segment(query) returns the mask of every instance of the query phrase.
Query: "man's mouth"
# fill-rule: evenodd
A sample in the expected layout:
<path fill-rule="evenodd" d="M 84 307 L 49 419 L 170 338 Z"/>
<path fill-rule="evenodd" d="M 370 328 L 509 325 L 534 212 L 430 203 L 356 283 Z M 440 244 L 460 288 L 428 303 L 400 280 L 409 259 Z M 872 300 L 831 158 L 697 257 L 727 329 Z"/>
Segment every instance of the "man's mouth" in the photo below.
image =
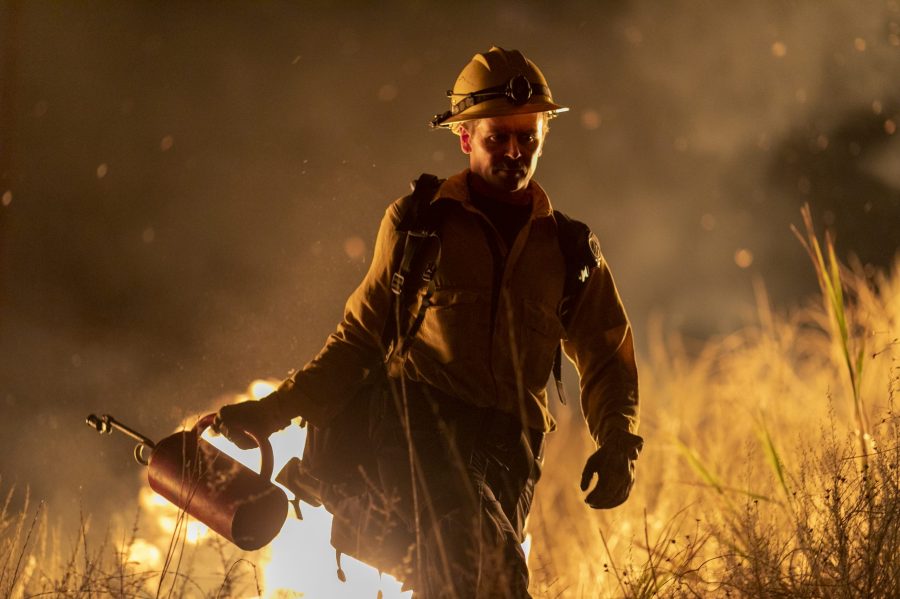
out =
<path fill-rule="evenodd" d="M 510 174 L 516 174 L 523 175 L 526 173 L 526 169 L 522 167 L 500 167 L 496 169 L 499 173 Z"/>

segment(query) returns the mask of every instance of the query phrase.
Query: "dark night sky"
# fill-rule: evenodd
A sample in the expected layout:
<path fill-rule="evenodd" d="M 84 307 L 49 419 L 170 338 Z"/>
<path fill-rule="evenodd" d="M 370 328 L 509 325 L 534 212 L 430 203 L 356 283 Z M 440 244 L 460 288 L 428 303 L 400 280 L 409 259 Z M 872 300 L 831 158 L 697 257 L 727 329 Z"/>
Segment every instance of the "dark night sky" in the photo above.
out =
<path fill-rule="evenodd" d="M 900 6 L 897 1 L 773 2 L 523 2 L 258 3 L 0 2 L 2 64 L 0 127 L 0 391 L 1 485 L 28 485 L 62 514 L 80 502 L 100 510 L 134 497 L 139 478 L 124 440 L 100 439 L 81 423 L 88 412 L 110 412 L 155 437 L 167 434 L 183 417 L 211 408 L 258 377 L 280 377 L 309 360 L 338 321 L 345 297 L 362 277 L 382 210 L 423 170 L 446 176 L 466 166 L 452 135 L 425 127 L 431 115 L 445 109 L 445 91 L 471 56 L 493 44 L 520 49 L 543 69 L 556 99 L 573 109 L 554 122 L 537 175 L 557 207 L 590 224 L 598 234 L 637 330 L 640 351 L 652 320 L 696 338 L 728 331 L 752 313 L 752 278 L 762 276 L 780 307 L 801 301 L 815 284 L 803 250 L 788 230 L 805 200 L 838 231 L 840 247 L 876 265 L 888 264 L 897 250 L 900 220 Z M 754 257 L 748 269 L 736 265 L 735 253 L 744 249 Z"/>

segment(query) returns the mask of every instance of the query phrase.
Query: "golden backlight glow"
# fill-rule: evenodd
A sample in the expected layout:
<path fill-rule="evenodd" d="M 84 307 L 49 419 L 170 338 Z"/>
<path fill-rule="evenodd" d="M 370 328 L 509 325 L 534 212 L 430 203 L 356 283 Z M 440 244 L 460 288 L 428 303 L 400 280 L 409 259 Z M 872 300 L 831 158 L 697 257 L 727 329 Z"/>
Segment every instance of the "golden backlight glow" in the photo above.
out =
<path fill-rule="evenodd" d="M 162 553 L 158 547 L 151 543 L 143 539 L 135 539 L 127 549 L 127 562 L 140 564 L 149 569 L 156 569 L 160 567 L 162 560 Z"/>
<path fill-rule="evenodd" d="M 351 599 L 373 597 L 381 590 L 385 599 L 410 597 L 412 593 L 400 593 L 400 584 L 391 576 L 380 576 L 376 570 L 347 556 L 342 556 L 341 564 L 348 580 L 343 584 L 337 577 L 337 568 L 334 549 L 330 544 L 331 515 L 324 509 L 301 504 L 303 520 L 297 520 L 292 512 L 278 536 L 260 552 L 259 564 L 263 572 L 264 599 L 284 599 L 302 596 L 306 599 Z M 294 425 L 269 437 L 275 457 L 275 474 L 292 457 L 301 455 L 305 441 L 306 429 Z M 257 450 L 240 450 L 221 436 L 213 436 L 207 433 L 204 438 L 243 464 L 255 470 L 259 469 L 259 454 Z M 250 385 L 247 396 L 240 399 L 258 400 L 275 390 L 277 382 L 257 380 Z"/>
<path fill-rule="evenodd" d="M 168 539 L 179 529 L 180 510 L 163 497 L 146 487 L 140 491 L 140 504 L 145 513 L 151 516 L 168 544 Z M 184 534 L 184 539 L 187 543 L 196 544 L 208 537 L 211 533 L 208 527 L 201 522 L 188 518 L 186 524 L 182 523 L 185 527 Z M 142 539 L 137 539 L 129 549 L 129 552 L 134 551 L 134 547 L 138 542 L 147 543 Z M 142 559 L 134 559 L 137 561 L 148 564 L 152 562 L 146 562 Z M 145 556 L 150 554 L 144 552 L 139 555 Z"/>
<path fill-rule="evenodd" d="M 264 599 L 341 599 L 374 598 L 380 590 L 385 599 L 409 598 L 412 592 L 401 592 L 399 583 L 392 577 L 379 574 L 376 570 L 348 556 L 342 556 L 341 563 L 348 579 L 343 583 L 338 580 L 334 548 L 330 544 L 331 515 L 323 509 L 301 504 L 303 520 L 296 520 L 292 509 L 283 528 L 270 545 L 248 557 L 259 567 Z M 139 563 L 146 569 L 160 568 L 164 553 L 173 535 L 178 534 L 189 544 L 195 545 L 220 538 L 203 524 L 189 517 L 186 524 L 178 519 L 182 516 L 176 507 L 146 486 L 140 493 L 139 499 L 143 510 L 157 526 L 158 540 L 136 539 L 125 549 L 130 561 Z M 271 436 L 276 474 L 291 457 L 301 455 L 305 440 L 306 430 L 294 425 Z M 248 468 L 258 471 L 260 466 L 259 450 L 241 450 L 224 438 L 206 430 L 201 437 Z M 234 402 L 258 400 L 271 393 L 277 386 L 275 381 L 256 380 L 248 388 L 247 393 L 232 398 Z M 192 427 L 197 418 L 188 418 L 182 424 L 182 428 Z"/>

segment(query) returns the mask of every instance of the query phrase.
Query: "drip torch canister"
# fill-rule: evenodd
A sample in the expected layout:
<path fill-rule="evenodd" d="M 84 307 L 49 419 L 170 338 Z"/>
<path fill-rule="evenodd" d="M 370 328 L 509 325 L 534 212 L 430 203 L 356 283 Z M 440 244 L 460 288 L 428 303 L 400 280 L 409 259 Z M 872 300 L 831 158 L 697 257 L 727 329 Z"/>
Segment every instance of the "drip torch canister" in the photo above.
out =
<path fill-rule="evenodd" d="M 214 447 L 200 436 L 212 423 L 216 414 L 208 414 L 199 420 L 193 428 L 175 433 L 156 443 L 116 421 L 110 415 L 88 416 L 87 423 L 101 433 L 110 433 L 114 428 L 140 442 L 135 449 L 135 457 L 138 462 L 148 466 L 148 482 L 154 491 L 242 549 L 248 551 L 256 550 L 268 544 L 280 531 L 287 516 L 288 500 L 284 491 L 270 481 L 274 465 L 273 450 L 267 438 L 259 438 L 250 431 L 245 431 L 259 446 L 261 453 L 261 466 L 258 474 Z"/>

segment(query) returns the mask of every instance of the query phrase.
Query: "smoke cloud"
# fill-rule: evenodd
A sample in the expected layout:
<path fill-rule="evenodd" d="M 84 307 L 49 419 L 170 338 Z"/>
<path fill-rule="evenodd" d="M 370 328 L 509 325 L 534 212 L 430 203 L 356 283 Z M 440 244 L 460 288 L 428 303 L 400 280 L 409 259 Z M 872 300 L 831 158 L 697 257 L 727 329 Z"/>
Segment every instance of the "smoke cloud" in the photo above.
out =
<path fill-rule="evenodd" d="M 447 109 L 444 93 L 473 54 L 494 45 L 520 49 L 543 69 L 557 100 L 573 109 L 554 121 L 537 176 L 557 207 L 590 224 L 599 236 L 635 326 L 640 350 L 654 314 L 668 327 L 699 337 L 730 331 L 753 313 L 752 279 L 761 276 L 779 306 L 801 301 L 816 284 L 802 249 L 788 230 L 804 202 L 837 231 L 839 247 L 877 268 L 894 259 L 900 221 L 900 78 L 900 7 L 896 1 L 663 3 L 648 1 L 624 3 L 381 3 L 377 6 L 274 2 L 204 7 L 196 4 L 6 2 L 0 8 L 4 44 L 2 199 L 0 212 L 0 387 L 3 485 L 27 486 L 61 515 L 75 514 L 80 501 L 97 513 L 133 501 L 140 474 L 125 439 L 100 439 L 81 422 L 89 412 L 108 412 L 152 437 L 165 436 L 187 415 L 203 413 L 257 377 L 281 378 L 313 356 L 340 317 L 344 300 L 362 276 L 383 209 L 422 171 L 447 176 L 466 166 L 454 136 L 426 129 L 430 115 Z"/>

